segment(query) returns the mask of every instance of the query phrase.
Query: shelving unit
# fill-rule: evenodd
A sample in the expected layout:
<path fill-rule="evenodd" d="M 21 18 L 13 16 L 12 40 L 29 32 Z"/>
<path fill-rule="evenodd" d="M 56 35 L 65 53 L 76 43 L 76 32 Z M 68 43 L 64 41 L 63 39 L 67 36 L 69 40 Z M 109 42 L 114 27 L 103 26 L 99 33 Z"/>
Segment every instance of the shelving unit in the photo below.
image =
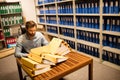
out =
<path fill-rule="evenodd" d="M 93 57 L 102 63 L 104 63 L 106 62 L 111 64 L 109 66 L 113 67 L 114 64 L 114 68 L 118 69 L 120 65 L 120 21 L 120 0 L 88 0 L 90 1 L 84 0 L 35 0 L 36 16 L 37 23 L 40 24 L 44 25 L 45 30 L 46 34 L 50 35 L 51 36 L 60 38 L 65 40 L 69 42 L 73 40 L 74 44 L 71 42 L 74 47 L 75 50 L 81 52 L 86 55 L 89 55 Z M 110 57 L 112 52 L 115 56 Z M 108 54 L 107 56 L 105 51 L 107 51 L 109 55 Z M 40 18 L 38 17 L 42 17 L 41 20 L 38 19 Z M 106 60 L 106 57 L 108 57 L 108 60 Z M 111 60 L 112 58 L 113 62 L 111 62 Z M 56 27 L 55 29 L 52 27 Z M 117 54 L 117 58 L 116 56 Z M 117 60 L 117 64 L 116 62 Z"/>
<path fill-rule="evenodd" d="M 15 27 L 19 27 L 22 23 L 23 24 L 22 10 L 20 2 L 0 2 L 0 24 L 1 22 L 0 27 L 0 42 L 2 42 L 2 47 L 0 48 L 9 48 L 15 46 L 16 41 L 16 37 L 18 34 L 17 35 L 18 31 L 16 34 L 14 34 L 16 30 L 17 31 L 19 30 Z"/>

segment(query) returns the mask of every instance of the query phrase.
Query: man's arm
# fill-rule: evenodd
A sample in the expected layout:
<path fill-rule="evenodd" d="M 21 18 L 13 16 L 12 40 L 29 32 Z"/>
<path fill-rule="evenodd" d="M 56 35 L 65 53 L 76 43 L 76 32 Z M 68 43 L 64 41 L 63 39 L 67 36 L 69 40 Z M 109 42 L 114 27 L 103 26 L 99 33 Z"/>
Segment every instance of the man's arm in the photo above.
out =
<path fill-rule="evenodd" d="M 43 46 L 48 45 L 48 42 L 44 36 L 44 35 L 41 34 L 42 39 L 41 42 Z"/>
<path fill-rule="evenodd" d="M 14 53 L 15 57 L 20 57 L 18 58 L 23 57 L 27 57 L 29 55 L 26 53 L 22 53 L 22 49 L 23 49 L 22 45 L 21 41 L 22 43 L 21 39 L 22 40 L 20 36 L 17 41 L 17 42 L 15 50 L 15 55 Z"/>

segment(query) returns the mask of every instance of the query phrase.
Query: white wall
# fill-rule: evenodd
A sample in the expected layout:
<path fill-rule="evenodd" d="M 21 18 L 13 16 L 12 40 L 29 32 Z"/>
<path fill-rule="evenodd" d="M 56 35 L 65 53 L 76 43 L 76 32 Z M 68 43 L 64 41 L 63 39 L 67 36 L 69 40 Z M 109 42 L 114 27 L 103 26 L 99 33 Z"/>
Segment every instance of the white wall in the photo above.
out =
<path fill-rule="evenodd" d="M 35 21 L 36 23 L 36 18 L 35 7 L 34 0 L 5 0 L 8 2 L 20 1 L 22 6 L 23 14 L 23 15 L 26 19 L 26 21 L 31 20 Z"/>
<path fill-rule="evenodd" d="M 27 17 L 26 18 L 26 21 L 31 20 L 35 21 L 36 23 L 36 16 L 35 9 L 34 0 L 20 0 L 21 2 L 22 7 L 23 11 L 23 16 Z"/>

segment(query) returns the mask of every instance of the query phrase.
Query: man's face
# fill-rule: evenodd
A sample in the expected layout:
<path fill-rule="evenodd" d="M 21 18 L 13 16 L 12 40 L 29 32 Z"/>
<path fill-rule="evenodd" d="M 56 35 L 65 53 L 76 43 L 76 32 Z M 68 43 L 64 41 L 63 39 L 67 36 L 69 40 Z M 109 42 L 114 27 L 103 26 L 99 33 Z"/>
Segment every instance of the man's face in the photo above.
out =
<path fill-rule="evenodd" d="M 30 28 L 27 29 L 28 34 L 31 38 L 32 37 L 35 35 L 37 29 L 34 25 L 34 27 Z"/>

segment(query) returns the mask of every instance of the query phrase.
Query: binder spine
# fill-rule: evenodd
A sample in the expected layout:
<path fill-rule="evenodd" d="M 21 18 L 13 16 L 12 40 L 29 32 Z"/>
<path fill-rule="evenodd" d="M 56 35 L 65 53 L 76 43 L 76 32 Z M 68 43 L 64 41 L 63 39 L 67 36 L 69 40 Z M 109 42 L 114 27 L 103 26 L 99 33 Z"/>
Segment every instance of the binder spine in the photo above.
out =
<path fill-rule="evenodd" d="M 76 33 L 77 39 L 79 39 L 83 40 L 88 41 L 99 44 L 99 33 L 91 32 L 79 30 L 77 30 L 77 35 Z"/>
<path fill-rule="evenodd" d="M 78 13 L 83 14 L 98 14 L 99 12 L 99 8 L 100 10 L 99 5 L 99 1 L 86 1 L 88 2 L 84 1 L 80 1 L 79 3 L 76 3 L 76 9 L 75 7 L 76 13 L 80 14 Z"/>
<path fill-rule="evenodd" d="M 56 26 L 47 26 L 47 30 L 48 32 L 58 34 L 58 31 Z"/>
<path fill-rule="evenodd" d="M 107 13 L 114 14 L 119 14 L 120 12 L 119 8 L 120 6 L 119 7 L 120 1 L 118 0 L 104 0 L 103 13 L 107 14 L 105 13 L 109 14 Z"/>
<path fill-rule="evenodd" d="M 77 50 L 81 52 L 84 52 L 86 54 L 93 55 L 91 56 L 99 57 L 99 49 L 97 48 L 86 45 L 79 43 L 77 43 Z"/>
<path fill-rule="evenodd" d="M 103 50 L 102 59 L 109 62 L 113 63 L 117 65 L 120 65 L 120 54 L 117 54 L 109 51 Z"/>
<path fill-rule="evenodd" d="M 120 49 L 119 45 L 120 47 L 120 37 L 119 36 L 115 36 L 104 34 L 103 37 L 103 46 L 108 46 L 112 48 L 115 48 Z"/>
<path fill-rule="evenodd" d="M 62 35 L 74 38 L 74 29 L 64 28 L 60 28 L 60 34 L 62 34 Z"/>
<path fill-rule="evenodd" d="M 71 16 L 64 17 L 60 16 L 59 19 L 59 24 L 61 25 L 65 25 L 74 26 L 74 24 L 73 17 Z"/>

